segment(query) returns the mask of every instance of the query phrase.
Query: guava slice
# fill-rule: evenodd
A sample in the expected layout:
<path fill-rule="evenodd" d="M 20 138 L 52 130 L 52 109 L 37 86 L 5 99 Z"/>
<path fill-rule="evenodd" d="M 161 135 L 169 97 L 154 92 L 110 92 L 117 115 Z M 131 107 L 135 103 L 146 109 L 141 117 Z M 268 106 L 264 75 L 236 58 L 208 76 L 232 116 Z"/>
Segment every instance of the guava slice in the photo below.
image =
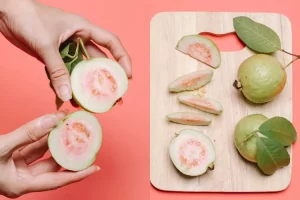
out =
<path fill-rule="evenodd" d="M 218 68 L 220 66 L 221 62 L 221 56 L 220 51 L 216 44 L 210 39 L 204 36 L 198 35 L 186 35 L 181 38 L 178 42 L 176 46 L 176 49 L 181 52 L 188 55 L 193 58 L 214 68 Z"/>
<path fill-rule="evenodd" d="M 221 103 L 211 98 L 205 97 L 204 96 L 202 97 L 198 95 L 190 94 L 182 94 L 177 97 L 178 101 L 181 103 L 206 112 L 217 115 L 222 113 L 223 111 L 223 107 Z"/>
<path fill-rule="evenodd" d="M 190 129 L 183 129 L 177 134 L 172 139 L 169 145 L 169 154 L 172 162 L 177 169 L 183 174 L 189 176 L 199 176 L 205 173 L 209 169 L 214 170 L 214 164 L 216 157 L 215 148 L 211 140 L 203 133 L 196 130 Z"/>
<path fill-rule="evenodd" d="M 80 61 L 73 70 L 71 76 L 71 84 L 73 92 L 73 97 L 76 102 L 83 108 L 91 112 L 97 113 L 101 113 L 106 112 L 112 108 L 118 100 L 124 95 L 128 88 L 128 79 L 126 74 L 123 68 L 117 62 L 107 58 L 91 58 L 91 59 Z"/>
<path fill-rule="evenodd" d="M 202 114 L 189 112 L 174 112 L 169 114 L 165 117 L 171 122 L 172 122 L 180 124 L 189 125 L 202 126 L 206 126 L 210 124 L 211 124 L 212 119 L 208 116 Z"/>
<path fill-rule="evenodd" d="M 68 170 L 75 171 L 79 171 L 84 169 L 90 166 L 95 160 L 102 143 L 102 130 L 101 126 L 99 122 L 95 116 L 88 112 L 83 110 L 79 110 L 72 113 L 65 117 L 50 133 L 48 139 L 48 144 L 49 150 L 52 156 L 57 163 L 62 167 Z"/>
<path fill-rule="evenodd" d="M 176 92 L 189 91 L 193 90 L 198 89 L 210 82 L 213 76 L 213 70 L 209 69 L 205 69 L 203 70 L 199 70 L 182 76 L 170 83 L 168 88 L 170 92 Z"/>

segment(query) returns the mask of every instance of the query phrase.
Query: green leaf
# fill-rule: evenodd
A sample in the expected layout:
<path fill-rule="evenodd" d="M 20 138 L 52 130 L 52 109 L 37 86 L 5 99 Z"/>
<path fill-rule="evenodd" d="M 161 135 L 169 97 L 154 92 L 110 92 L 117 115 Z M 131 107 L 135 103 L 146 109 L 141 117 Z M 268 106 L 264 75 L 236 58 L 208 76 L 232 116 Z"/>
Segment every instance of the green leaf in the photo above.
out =
<path fill-rule="evenodd" d="M 273 117 L 262 124 L 259 128 L 259 132 L 269 138 L 278 142 L 282 145 L 284 146 L 288 146 L 295 142 L 297 138 L 297 133 L 292 123 L 288 120 L 282 117 Z"/>
<path fill-rule="evenodd" d="M 68 56 L 69 52 L 70 46 L 71 43 L 69 43 L 60 53 L 61 57 L 64 58 L 67 56 Z"/>
<path fill-rule="evenodd" d="M 279 169 L 289 165 L 290 163 L 290 156 L 285 148 L 277 142 L 268 138 L 262 137 L 258 137 L 257 140 L 257 153 L 256 157 L 258 166 L 262 171 L 264 173 L 267 175 L 271 175 L 273 174 Z"/>
<path fill-rule="evenodd" d="M 233 21 L 234 28 L 239 38 L 250 48 L 258 52 L 263 53 L 272 53 L 276 51 L 281 49 L 281 42 L 279 37 L 276 32 L 272 30 L 272 29 L 260 23 L 256 22 L 248 17 L 244 16 L 239 16 L 241 17 L 235 17 Z"/>

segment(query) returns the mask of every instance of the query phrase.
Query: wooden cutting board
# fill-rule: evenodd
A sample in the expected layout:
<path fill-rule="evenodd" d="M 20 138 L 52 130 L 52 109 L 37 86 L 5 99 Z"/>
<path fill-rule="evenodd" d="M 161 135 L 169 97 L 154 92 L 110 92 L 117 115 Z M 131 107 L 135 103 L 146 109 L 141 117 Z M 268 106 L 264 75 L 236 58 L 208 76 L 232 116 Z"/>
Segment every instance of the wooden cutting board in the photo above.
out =
<path fill-rule="evenodd" d="M 211 97 L 221 102 L 225 111 L 219 116 L 210 115 L 213 119 L 211 125 L 206 127 L 181 125 L 168 122 L 165 117 L 168 113 L 179 111 L 199 112 L 199 111 L 179 103 L 176 99 L 178 94 L 169 94 L 168 89 L 168 84 L 178 77 L 202 68 L 207 68 L 207 66 L 174 49 L 180 37 L 189 34 L 197 34 L 201 32 L 226 33 L 234 31 L 233 24 L 233 18 L 237 16 L 247 16 L 258 22 L 265 24 L 277 32 L 282 42 L 282 47 L 287 51 L 292 52 L 292 38 L 291 25 L 287 17 L 279 14 L 269 13 L 233 13 L 225 12 L 221 13 L 195 12 L 167 12 L 157 14 L 151 21 L 151 103 L 150 119 L 151 149 L 151 183 L 158 189 L 167 191 L 200 192 L 266 192 L 283 190 L 289 185 L 291 177 L 292 161 L 289 166 L 279 170 L 273 176 L 266 176 L 261 173 L 257 166 L 243 160 L 234 147 L 233 138 L 233 133 L 236 123 L 244 116 L 255 113 L 261 113 L 268 117 L 283 116 L 292 121 L 292 65 L 287 69 L 288 81 L 281 95 L 272 102 L 262 105 L 253 105 L 246 102 L 242 96 L 232 85 L 237 75 L 237 70 L 241 62 L 254 53 L 246 47 L 240 51 L 230 52 L 221 52 L 222 60 L 221 66 L 214 70 L 214 75 L 211 82 L 205 86 L 205 96 Z M 184 128 L 190 128 L 202 131 L 213 141 L 216 149 L 216 156 L 215 169 L 199 177 L 187 178 L 181 175 L 172 164 L 168 152 L 168 145 L 174 134 Z M 274 54 L 284 66 L 290 62 L 292 57 L 281 52 L 277 52 Z M 288 151 L 292 157 L 292 149 L 288 147 Z"/>

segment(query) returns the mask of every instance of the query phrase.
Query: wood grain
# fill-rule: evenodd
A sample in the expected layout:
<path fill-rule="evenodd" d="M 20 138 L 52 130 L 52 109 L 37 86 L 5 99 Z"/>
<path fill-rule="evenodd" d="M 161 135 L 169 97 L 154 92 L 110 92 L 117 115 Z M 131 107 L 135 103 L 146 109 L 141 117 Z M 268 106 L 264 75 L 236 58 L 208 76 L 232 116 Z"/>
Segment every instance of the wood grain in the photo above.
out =
<path fill-rule="evenodd" d="M 234 146 L 233 139 L 233 133 L 236 123 L 244 116 L 255 113 L 261 113 L 268 117 L 283 116 L 292 121 L 292 65 L 287 70 L 288 81 L 281 95 L 272 102 L 262 105 L 254 105 L 245 100 L 241 94 L 234 89 L 232 85 L 237 75 L 237 69 L 242 61 L 254 53 L 246 47 L 242 51 L 232 52 L 221 52 L 222 60 L 221 66 L 214 70 L 214 75 L 211 82 L 205 86 L 205 96 L 213 98 L 220 101 L 224 107 L 224 112 L 220 116 L 210 115 L 214 121 L 208 127 L 180 125 L 168 122 L 165 117 L 168 113 L 182 111 L 201 112 L 179 103 L 176 99 L 178 94 L 169 94 L 168 89 L 168 84 L 178 77 L 202 68 L 206 68 L 207 66 L 174 49 L 180 37 L 189 34 L 195 34 L 202 32 L 226 33 L 234 31 L 232 21 L 234 17 L 242 15 L 250 17 L 256 21 L 267 25 L 277 32 L 282 42 L 282 47 L 287 51 L 292 52 L 292 38 L 291 25 L 287 17 L 274 13 L 233 13 L 225 12 L 221 13 L 195 12 L 166 12 L 155 15 L 151 22 L 151 79 L 150 96 L 151 100 L 150 111 L 151 172 L 150 176 L 152 185 L 161 190 L 169 191 L 200 192 L 267 192 L 284 190 L 290 184 L 292 161 L 289 166 L 279 170 L 273 176 L 266 176 L 261 173 L 257 166 L 248 162 L 241 158 Z M 168 145 L 175 132 L 179 131 L 184 128 L 192 128 L 203 132 L 214 142 L 216 150 L 216 156 L 215 169 L 199 177 L 187 178 L 181 175 L 172 164 L 169 156 Z M 284 65 L 290 62 L 292 57 L 281 52 L 277 52 L 273 55 Z M 292 149 L 288 147 L 288 151 L 292 158 Z"/>

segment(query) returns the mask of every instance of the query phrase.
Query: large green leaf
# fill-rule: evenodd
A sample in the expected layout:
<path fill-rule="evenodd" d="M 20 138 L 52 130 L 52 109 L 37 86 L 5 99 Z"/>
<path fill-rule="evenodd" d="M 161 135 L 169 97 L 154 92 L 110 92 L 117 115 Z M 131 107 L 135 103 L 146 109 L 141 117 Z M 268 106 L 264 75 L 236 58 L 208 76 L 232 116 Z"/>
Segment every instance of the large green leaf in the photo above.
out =
<path fill-rule="evenodd" d="M 256 22 L 248 17 L 244 16 L 238 16 L 240 17 L 235 17 L 233 21 L 234 28 L 238 36 L 246 45 L 247 46 L 255 51 L 262 53 L 272 53 L 276 51 L 281 49 L 281 42 L 279 37 L 275 31 L 263 24 Z"/>
<path fill-rule="evenodd" d="M 279 169 L 289 165 L 290 163 L 290 156 L 285 148 L 277 142 L 268 138 L 262 137 L 258 137 L 257 140 L 257 153 L 256 157 L 258 166 L 262 171 L 264 173 L 267 175 L 271 175 L 273 174 Z"/>
<path fill-rule="evenodd" d="M 262 124 L 259 128 L 259 132 L 271 139 L 272 139 L 278 142 L 282 145 L 284 146 L 288 146 L 295 142 L 297 138 L 297 133 L 292 123 L 288 120 L 282 117 L 273 117 Z"/>

